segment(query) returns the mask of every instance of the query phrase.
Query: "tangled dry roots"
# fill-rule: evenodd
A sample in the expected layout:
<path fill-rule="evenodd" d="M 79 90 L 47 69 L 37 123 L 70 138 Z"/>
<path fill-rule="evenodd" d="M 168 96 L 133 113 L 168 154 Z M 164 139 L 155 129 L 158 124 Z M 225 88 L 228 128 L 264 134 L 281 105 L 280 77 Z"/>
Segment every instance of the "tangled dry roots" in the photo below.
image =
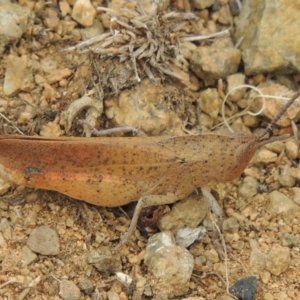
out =
<path fill-rule="evenodd" d="M 139 72 L 143 71 L 147 75 L 150 80 L 155 81 L 152 71 L 156 70 L 160 73 L 174 77 L 181 80 L 182 76 L 177 72 L 178 68 L 183 71 L 187 72 L 188 68 L 188 61 L 185 59 L 181 50 L 181 44 L 188 36 L 184 30 L 189 21 L 197 17 L 191 13 L 166 12 L 164 6 L 164 1 L 154 0 L 149 10 L 145 11 L 139 4 L 135 5 L 135 9 L 121 8 L 119 12 L 99 6 L 98 11 L 107 13 L 110 18 L 110 31 L 80 43 L 75 46 L 64 49 L 64 51 L 71 51 L 76 50 L 83 53 L 90 51 L 95 54 L 99 54 L 101 58 L 119 58 L 120 62 L 129 61 L 134 71 L 137 82 L 141 81 Z"/>

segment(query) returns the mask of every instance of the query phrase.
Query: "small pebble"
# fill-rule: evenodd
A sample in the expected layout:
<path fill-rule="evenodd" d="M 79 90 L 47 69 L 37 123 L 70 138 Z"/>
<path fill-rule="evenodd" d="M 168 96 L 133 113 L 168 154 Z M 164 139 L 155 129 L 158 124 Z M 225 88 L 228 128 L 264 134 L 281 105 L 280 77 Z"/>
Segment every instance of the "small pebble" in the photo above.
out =
<path fill-rule="evenodd" d="M 274 178 L 278 180 L 281 185 L 285 187 L 292 187 L 295 185 L 296 181 L 296 180 L 294 177 L 293 170 L 290 166 L 286 165 L 284 165 L 278 167 L 279 172 L 275 174 Z"/>
<path fill-rule="evenodd" d="M 239 15 L 240 11 L 240 9 L 238 5 L 237 1 L 229 1 L 229 3 L 228 3 L 230 11 L 232 16 L 236 16 Z"/>
<path fill-rule="evenodd" d="M 173 205 L 172 210 L 168 213 L 162 216 L 158 223 L 158 226 L 161 231 L 165 231 L 169 230 L 175 233 L 181 228 L 185 226 L 193 228 L 197 227 L 202 221 L 205 217 L 207 213 L 208 209 L 208 204 L 207 200 L 203 197 L 199 197 L 198 195 L 191 195 L 186 199 L 178 202 Z"/>
<path fill-rule="evenodd" d="M 11 186 L 11 184 L 6 180 L 2 178 L 0 178 L 0 196 L 6 193 L 7 193 Z"/>
<path fill-rule="evenodd" d="M 121 271 L 122 268 L 120 256 L 119 254 L 113 254 L 111 250 L 111 248 L 102 246 L 96 250 L 88 253 L 87 258 L 88 263 L 93 265 L 103 276 L 107 276 L 112 275 L 119 271 Z"/>
<path fill-rule="evenodd" d="M 257 241 L 253 239 L 249 240 L 251 249 L 250 256 L 250 265 L 256 269 L 254 270 L 261 271 L 265 270 L 266 263 L 266 259 L 267 255 L 261 251 L 261 250 Z"/>
<path fill-rule="evenodd" d="M 175 238 L 176 242 L 176 244 L 184 248 L 186 248 L 188 247 L 196 241 L 201 242 L 205 237 L 207 233 L 207 231 L 205 227 L 199 226 L 201 227 L 194 228 L 184 227 L 179 230 L 176 234 Z"/>
<path fill-rule="evenodd" d="M 93 23 L 97 13 L 95 9 L 91 3 L 90 0 L 76 0 L 72 12 L 72 18 L 82 25 L 83 26 L 87 27 L 92 26 Z"/>
<path fill-rule="evenodd" d="M 272 274 L 277 276 L 281 274 L 286 271 L 290 264 L 291 260 L 290 250 L 288 247 L 284 247 L 278 244 L 273 244 L 271 249 L 267 257 L 266 264 L 266 270 L 270 272 Z"/>
<path fill-rule="evenodd" d="M 265 293 L 263 300 L 274 300 L 274 298 L 272 294 L 270 293 Z"/>
<path fill-rule="evenodd" d="M 221 5 L 220 1 L 216 0 L 218 1 L 215 1 L 211 8 L 212 11 L 219 11 L 221 9 Z"/>
<path fill-rule="evenodd" d="M 246 114 L 246 115 L 243 116 L 243 120 L 244 124 L 248 127 L 255 128 L 259 125 L 259 119 L 256 117 L 258 116 L 254 116 Z"/>
<path fill-rule="evenodd" d="M 107 294 L 108 300 L 120 300 L 120 299 L 117 293 L 113 291 L 108 291 Z"/>
<path fill-rule="evenodd" d="M 228 218 L 223 221 L 223 223 L 222 228 L 224 232 L 233 233 L 237 233 L 239 230 L 239 225 L 236 219 L 234 218 Z"/>
<path fill-rule="evenodd" d="M 260 273 L 260 277 L 263 283 L 266 284 L 270 281 L 271 275 L 271 273 L 267 271 L 264 271 Z"/>
<path fill-rule="evenodd" d="M 265 148 L 260 148 L 262 149 L 257 150 L 253 158 L 254 163 L 257 164 L 264 164 L 266 165 L 272 163 L 276 161 L 277 157 L 276 153 L 273 152 Z"/>
<path fill-rule="evenodd" d="M 214 119 L 216 119 L 220 111 L 221 104 L 221 100 L 218 93 L 216 89 L 207 88 L 202 93 L 201 91 L 199 100 L 200 102 L 200 107 L 202 111 L 206 113 L 211 117 Z"/>
<path fill-rule="evenodd" d="M 20 113 L 17 122 L 21 125 L 25 125 L 29 123 L 36 115 L 36 111 L 34 107 L 30 105 L 26 105 L 23 111 L 21 112 Z"/>
<path fill-rule="evenodd" d="M 3 248 L 3 251 L 7 251 L 7 247 L 8 245 L 1 232 L 0 233 L 0 246 L 2 250 Z M 2 256 L 3 261 L 2 260 L 2 270 L 4 273 L 4 269 L 3 267 L 4 263 L 3 263 L 4 260 Z"/>
<path fill-rule="evenodd" d="M 294 139 L 290 139 L 286 141 L 286 150 L 289 158 L 293 159 L 293 160 L 297 159 L 299 151 L 299 149 L 298 142 Z"/>
<path fill-rule="evenodd" d="M 149 272 L 151 272 L 156 279 L 156 287 L 159 288 L 160 283 L 164 283 L 171 288 L 168 294 L 169 297 L 173 297 L 183 295 L 189 290 L 189 283 L 192 273 L 194 264 L 194 260 L 191 254 L 185 249 L 179 246 L 175 245 L 175 241 L 171 232 L 162 232 L 152 236 L 148 241 L 144 262 L 148 267 Z"/>
<path fill-rule="evenodd" d="M 298 243 L 299 245 L 299 238 L 294 235 L 289 233 L 285 233 L 283 236 L 282 243 L 283 246 L 286 246 L 291 248 L 297 245 Z"/>
<path fill-rule="evenodd" d="M 240 300 L 254 300 L 255 298 L 256 289 L 257 285 L 257 278 L 254 276 L 249 276 L 241 279 L 237 281 L 234 285 L 229 288 L 230 293 L 236 296 Z"/>
<path fill-rule="evenodd" d="M 190 60 L 190 68 L 197 76 L 203 80 L 206 86 L 214 85 L 217 80 L 225 77 L 229 75 L 237 72 L 241 59 L 241 52 L 237 49 L 232 46 L 226 45 L 222 45 L 217 42 L 209 46 L 199 46 L 192 56 Z"/>
<path fill-rule="evenodd" d="M 197 256 L 199 257 L 195 257 L 194 264 L 194 272 L 195 270 L 198 274 L 199 273 L 203 272 L 203 266 L 204 266 L 206 262 L 206 258 L 203 256 Z"/>
<path fill-rule="evenodd" d="M 90 279 L 86 278 L 80 278 L 78 284 L 79 289 L 83 291 L 85 294 L 89 295 L 93 292 L 94 288 L 93 284 Z"/>
<path fill-rule="evenodd" d="M 218 18 L 219 23 L 225 25 L 229 25 L 232 21 L 233 20 L 231 15 L 228 10 L 226 6 L 225 7 L 224 4 L 218 12 L 219 15 Z"/>
<path fill-rule="evenodd" d="M 57 255 L 59 252 L 59 246 L 60 248 L 59 239 L 57 233 L 52 229 L 45 225 L 33 229 L 27 241 L 27 246 L 33 251 L 40 254 L 45 255 Z"/>
<path fill-rule="evenodd" d="M 300 180 L 300 165 L 299 165 L 295 168 L 291 168 L 290 171 L 292 175 L 296 180 Z"/>
<path fill-rule="evenodd" d="M 57 31 L 60 24 L 60 20 L 58 16 L 58 11 L 56 10 L 51 9 L 47 8 L 44 13 L 44 23 L 47 28 Z"/>
<path fill-rule="evenodd" d="M 70 77 L 72 74 L 72 70 L 68 68 L 63 68 L 65 69 L 57 69 L 50 71 L 48 75 L 47 76 L 47 80 L 49 84 L 52 84 L 61 81 L 63 79 Z"/>
<path fill-rule="evenodd" d="M 208 250 L 204 252 L 204 256 L 208 262 L 214 263 L 218 263 L 220 261 L 219 256 L 216 250 L 215 249 L 211 249 L 209 250 Z"/>
<path fill-rule="evenodd" d="M 53 137 L 53 138 L 61 136 L 65 133 L 63 132 L 65 131 L 61 130 L 60 125 L 55 122 L 48 122 L 42 126 L 40 131 L 40 135 L 44 137 Z"/>
<path fill-rule="evenodd" d="M 33 87 L 33 77 L 31 68 L 28 67 L 29 60 L 28 56 L 24 55 L 20 57 L 13 55 L 9 55 L 6 62 L 6 68 L 3 89 L 4 94 L 8 96 L 13 96 L 20 92 L 21 90 L 26 91 L 30 91 Z"/>
<path fill-rule="evenodd" d="M 251 198 L 256 195 L 258 191 L 258 187 L 259 183 L 258 182 L 255 178 L 248 176 L 246 176 L 243 180 L 243 181 L 239 188 L 239 194 L 243 199 L 247 199 Z"/>
<path fill-rule="evenodd" d="M 118 281 L 128 288 L 129 288 L 132 283 L 133 280 L 132 279 L 130 276 L 124 273 L 120 272 L 116 272 L 116 277 Z"/>
<path fill-rule="evenodd" d="M 272 214 L 290 213 L 294 213 L 300 210 L 299 205 L 297 205 L 294 201 L 283 194 L 277 191 L 273 191 L 269 194 L 269 198 L 268 211 Z"/>
<path fill-rule="evenodd" d="M 191 3 L 192 7 L 198 9 L 202 10 L 211 6 L 214 4 L 215 0 L 195 0 L 191 1 Z"/>
<path fill-rule="evenodd" d="M 294 202 L 298 204 L 299 206 L 300 204 L 300 188 L 298 187 L 292 187 L 290 190 L 292 191 L 293 197 Z"/>
<path fill-rule="evenodd" d="M 22 263 L 26 264 L 24 265 L 29 265 L 34 262 L 37 258 L 38 256 L 33 252 L 26 246 L 25 245 L 22 249 L 21 256 Z"/>
<path fill-rule="evenodd" d="M 59 281 L 59 290 L 60 288 L 59 295 L 65 300 L 76 300 L 80 299 L 81 295 L 79 288 L 76 285 L 76 284 L 71 281 L 67 280 L 63 280 Z"/>
<path fill-rule="evenodd" d="M 72 228 L 74 225 L 74 220 L 70 218 L 67 218 L 66 222 L 66 226 Z"/>
<path fill-rule="evenodd" d="M 282 153 L 285 149 L 285 144 L 281 141 L 275 141 L 266 145 L 265 146 L 267 149 L 278 154 Z"/>
<path fill-rule="evenodd" d="M 68 1 L 64 0 L 63 0 L 59 2 L 59 6 L 62 16 L 64 17 L 71 12 L 71 9 L 69 4 Z"/>
<path fill-rule="evenodd" d="M 1 27 L 0 54 L 4 54 L 3 53 L 8 45 L 12 45 L 18 42 L 21 37 L 27 30 L 29 26 L 30 20 L 30 16 L 31 12 L 29 8 L 24 5 L 24 6 L 19 5 L 11 2 L 12 1 L 1 1 L 1 9 L 0 13 L 1 23 Z"/>
<path fill-rule="evenodd" d="M 38 214 L 42 208 L 39 204 L 34 204 L 33 207 L 26 217 L 24 221 L 24 226 L 27 227 L 32 226 L 32 227 L 36 226 L 37 222 Z"/>

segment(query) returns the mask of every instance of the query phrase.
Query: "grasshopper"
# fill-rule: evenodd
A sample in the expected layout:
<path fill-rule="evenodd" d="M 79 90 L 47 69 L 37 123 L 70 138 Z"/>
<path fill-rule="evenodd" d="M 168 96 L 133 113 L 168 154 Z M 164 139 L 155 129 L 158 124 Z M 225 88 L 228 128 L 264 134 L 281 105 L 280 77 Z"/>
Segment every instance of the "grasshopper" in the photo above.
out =
<path fill-rule="evenodd" d="M 99 206 L 114 207 L 121 206 L 134 201 L 138 201 L 129 229 L 121 244 L 128 240 L 136 225 L 141 209 L 145 207 L 172 203 L 189 195 L 197 188 L 206 188 L 217 183 L 230 181 L 240 176 L 259 147 L 277 140 L 287 138 L 287 136 L 275 137 L 266 140 L 262 138 L 273 129 L 272 127 L 300 94 L 299 90 L 286 104 L 260 136 L 247 133 L 238 133 L 230 135 L 223 135 L 211 133 L 197 135 L 174 137 L 163 136 L 155 137 L 129 137 L 71 138 L 67 137 L 57 138 L 25 137 L 21 136 L 5 135 L 0 136 L 0 175 L 6 177 L 10 182 L 20 185 L 36 188 L 57 191 L 76 199 L 85 201 Z"/>

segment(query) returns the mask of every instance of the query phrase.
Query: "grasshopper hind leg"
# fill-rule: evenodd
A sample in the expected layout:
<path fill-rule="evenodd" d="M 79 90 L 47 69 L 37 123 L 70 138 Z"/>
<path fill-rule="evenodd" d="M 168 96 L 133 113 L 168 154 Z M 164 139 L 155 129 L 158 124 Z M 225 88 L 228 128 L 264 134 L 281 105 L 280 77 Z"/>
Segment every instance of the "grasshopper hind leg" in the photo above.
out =
<path fill-rule="evenodd" d="M 165 195 L 148 195 L 141 198 L 139 200 L 137 203 L 129 228 L 127 232 L 120 242 L 114 249 L 114 251 L 118 251 L 121 247 L 127 243 L 134 230 L 136 227 L 139 216 L 142 209 L 146 207 L 158 205 L 169 204 L 173 203 L 180 199 L 178 197 L 175 193 L 168 193 Z"/>

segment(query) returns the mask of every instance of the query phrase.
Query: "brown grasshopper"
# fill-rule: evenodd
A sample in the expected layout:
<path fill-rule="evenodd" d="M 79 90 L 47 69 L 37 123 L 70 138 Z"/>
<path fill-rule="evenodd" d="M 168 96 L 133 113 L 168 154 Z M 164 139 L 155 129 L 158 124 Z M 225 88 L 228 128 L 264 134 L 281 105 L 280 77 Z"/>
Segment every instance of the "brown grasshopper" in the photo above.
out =
<path fill-rule="evenodd" d="M 122 243 L 126 242 L 136 225 L 139 214 L 143 207 L 172 203 L 186 197 L 199 187 L 208 187 L 217 183 L 230 181 L 240 176 L 259 147 L 288 136 L 275 137 L 263 141 L 264 136 L 271 131 L 273 126 L 300 94 L 300 90 L 291 98 L 259 137 L 248 133 L 240 133 L 229 135 L 223 135 L 211 133 L 191 136 L 170 137 L 166 136 L 152 137 L 142 137 L 60 138 L 27 137 L 4 135 L 0 136 L 0 175 L 5 176 L 9 181 L 20 185 L 60 192 L 76 199 L 85 201 L 100 206 L 112 207 L 121 206 L 134 201 L 138 201 L 130 227 Z"/>

